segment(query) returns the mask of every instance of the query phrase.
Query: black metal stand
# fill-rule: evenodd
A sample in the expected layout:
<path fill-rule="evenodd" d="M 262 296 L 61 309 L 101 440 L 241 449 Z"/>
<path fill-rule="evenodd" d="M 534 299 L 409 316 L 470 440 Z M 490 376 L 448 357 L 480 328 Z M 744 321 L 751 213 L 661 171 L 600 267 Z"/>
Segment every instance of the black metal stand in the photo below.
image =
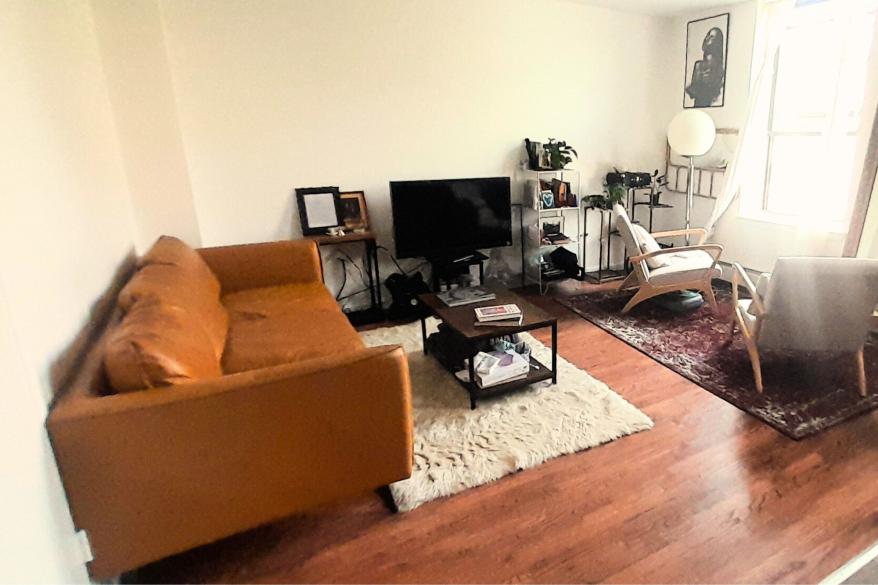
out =
<path fill-rule="evenodd" d="M 379 322 L 384 320 L 384 316 L 379 267 L 378 248 L 375 236 L 370 232 L 363 233 L 353 233 L 342 236 L 314 236 L 306 238 L 316 242 L 319 247 L 352 243 L 363 242 L 365 250 L 363 263 L 367 273 L 370 298 L 370 308 L 346 313 L 349 320 L 353 325 L 361 325 Z"/>
<path fill-rule="evenodd" d="M 443 280 L 449 289 L 454 278 L 467 272 L 470 266 L 478 265 L 479 269 L 479 284 L 484 285 L 484 262 L 489 258 L 480 252 L 476 251 L 456 259 L 442 258 L 427 258 L 431 265 L 432 279 L 432 287 L 435 292 L 440 292 Z"/>
<path fill-rule="evenodd" d="M 654 209 L 669 209 L 675 207 L 672 205 L 652 202 L 652 187 L 639 187 L 637 188 L 629 188 L 628 197 L 628 207 L 631 211 L 631 220 L 635 221 L 636 210 L 638 206 L 648 206 L 649 212 L 648 230 L 651 234 L 653 230 Z M 645 201 L 637 201 L 637 190 L 646 190 L 650 191 L 649 198 Z"/>
<path fill-rule="evenodd" d="M 583 273 L 583 278 L 599 284 L 601 283 L 620 279 L 625 277 L 625 270 L 615 270 L 611 268 L 611 236 L 615 235 L 612 228 L 612 211 L 592 206 L 584 206 L 584 223 L 587 230 L 587 225 L 588 211 L 593 209 L 599 212 L 599 261 L 597 270 Z M 604 264 L 604 217 L 607 217 L 606 226 L 606 267 Z M 586 261 L 586 245 L 583 245 L 583 266 L 587 266 Z"/>

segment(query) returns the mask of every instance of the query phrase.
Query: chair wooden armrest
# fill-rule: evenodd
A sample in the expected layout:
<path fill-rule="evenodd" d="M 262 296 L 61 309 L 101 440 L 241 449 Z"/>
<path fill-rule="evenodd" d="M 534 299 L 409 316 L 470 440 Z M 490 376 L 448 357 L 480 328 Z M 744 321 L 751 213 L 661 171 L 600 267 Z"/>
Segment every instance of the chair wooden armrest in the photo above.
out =
<path fill-rule="evenodd" d="M 698 235 L 699 238 L 695 245 L 702 245 L 707 236 L 707 230 L 703 228 L 691 228 L 689 229 L 680 229 L 661 232 L 657 232 L 650 234 L 654 239 L 673 237 L 691 235 Z"/>
<path fill-rule="evenodd" d="M 761 298 L 757 291 L 755 286 L 747 273 L 741 264 L 737 262 L 733 264 L 732 287 L 732 293 L 733 307 L 737 307 L 739 299 L 738 296 L 738 288 L 740 284 L 743 284 L 750 294 L 757 315 L 764 315 L 766 311 Z"/>
<path fill-rule="evenodd" d="M 648 253 L 630 257 L 629 260 L 632 262 L 641 262 L 651 258 L 657 257 L 662 255 L 673 254 L 690 251 L 703 251 L 709 254 L 714 259 L 714 266 L 721 255 L 724 246 L 717 244 L 701 244 L 674 248 L 667 248 Z"/>

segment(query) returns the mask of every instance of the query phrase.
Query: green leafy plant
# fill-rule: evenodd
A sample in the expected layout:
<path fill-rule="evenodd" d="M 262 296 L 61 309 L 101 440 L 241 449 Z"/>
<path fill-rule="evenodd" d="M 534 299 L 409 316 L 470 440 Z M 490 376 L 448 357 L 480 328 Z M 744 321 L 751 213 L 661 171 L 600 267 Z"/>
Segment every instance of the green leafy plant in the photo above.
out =
<path fill-rule="evenodd" d="M 550 166 L 554 170 L 562 170 L 569 163 L 574 159 L 571 155 L 578 157 L 576 150 L 567 144 L 566 141 L 556 141 L 552 138 L 549 138 L 549 142 L 544 145 L 544 150 L 548 153 Z"/>
<path fill-rule="evenodd" d="M 608 208 L 611 208 L 615 204 L 622 202 L 626 194 L 626 187 L 619 183 L 606 186 L 607 198 L 609 202 Z"/>
<path fill-rule="evenodd" d="M 626 194 L 626 188 L 621 184 L 613 184 L 611 185 L 604 185 L 604 193 L 600 194 L 589 195 L 586 199 L 591 206 L 600 209 L 612 209 L 613 205 L 617 203 L 622 203 Z"/>

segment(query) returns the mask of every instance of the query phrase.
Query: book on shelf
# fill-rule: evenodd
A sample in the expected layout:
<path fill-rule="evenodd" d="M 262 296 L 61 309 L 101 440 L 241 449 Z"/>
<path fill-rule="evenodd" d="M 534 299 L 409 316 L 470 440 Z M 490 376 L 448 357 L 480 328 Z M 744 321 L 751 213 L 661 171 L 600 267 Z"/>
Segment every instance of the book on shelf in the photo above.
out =
<path fill-rule="evenodd" d="M 437 293 L 437 298 L 450 307 L 454 307 L 486 301 L 492 300 L 496 298 L 495 294 L 481 287 L 460 287 Z"/>
<path fill-rule="evenodd" d="M 479 307 L 474 309 L 477 321 L 482 322 L 499 321 L 512 319 L 522 317 L 522 312 L 518 306 L 514 304 L 501 305 L 485 307 Z"/>

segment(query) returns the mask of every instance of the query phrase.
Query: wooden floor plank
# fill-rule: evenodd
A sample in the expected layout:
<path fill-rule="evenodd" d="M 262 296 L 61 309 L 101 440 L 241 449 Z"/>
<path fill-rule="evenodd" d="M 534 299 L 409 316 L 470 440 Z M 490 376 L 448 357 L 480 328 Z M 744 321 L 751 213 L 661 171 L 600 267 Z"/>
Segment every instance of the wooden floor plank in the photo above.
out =
<path fill-rule="evenodd" d="M 369 495 L 269 526 L 154 564 L 137 574 L 145 582 L 461 582 L 817 582 L 878 539 L 878 413 L 871 413 L 799 442 L 794 442 L 545 297 L 535 296 L 532 300 L 559 317 L 559 354 L 611 387 L 655 420 L 656 428 L 580 453 L 555 459 L 540 466 L 399 515 L 388 515 L 377 497 Z M 575 285 L 560 294 L 577 293 Z M 548 335 L 536 333 L 546 343 Z"/>

